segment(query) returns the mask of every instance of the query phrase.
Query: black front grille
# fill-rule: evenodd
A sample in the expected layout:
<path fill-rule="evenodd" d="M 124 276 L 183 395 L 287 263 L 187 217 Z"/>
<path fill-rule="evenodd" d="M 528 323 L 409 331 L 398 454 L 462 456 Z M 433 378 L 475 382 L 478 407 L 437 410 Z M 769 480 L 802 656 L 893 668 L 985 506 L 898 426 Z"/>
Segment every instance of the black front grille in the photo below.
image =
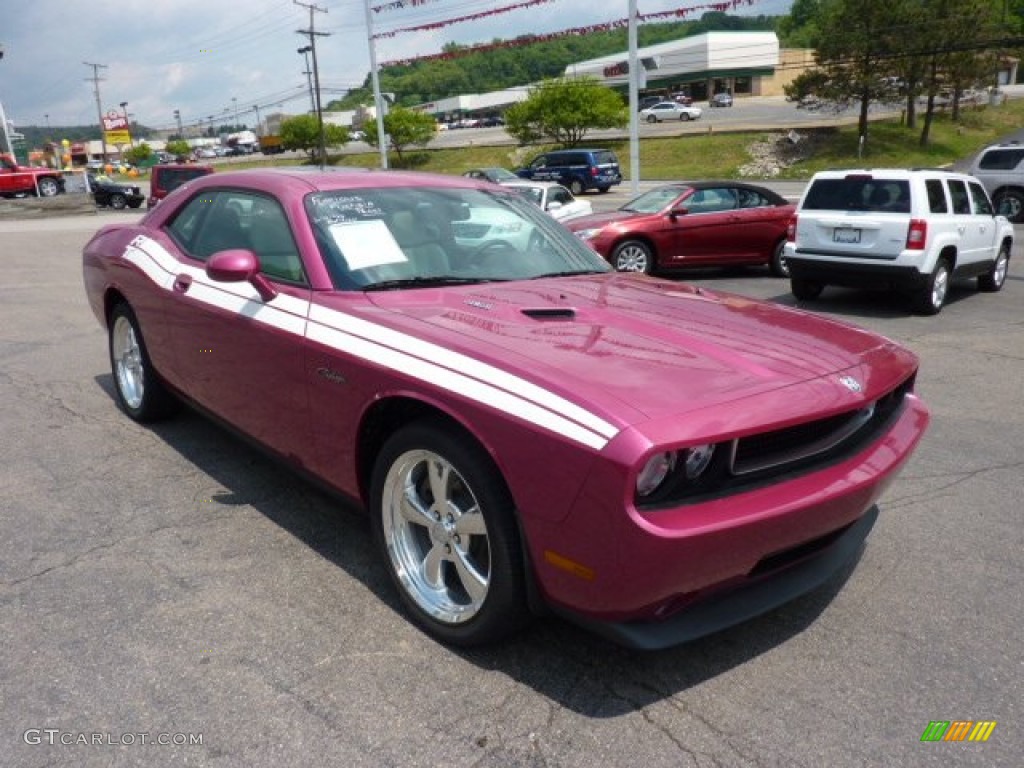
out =
<path fill-rule="evenodd" d="M 913 389 L 914 379 L 913 375 L 890 392 L 864 407 L 786 428 L 749 436 L 718 444 L 711 465 L 698 481 L 688 481 L 679 470 L 654 496 L 636 500 L 641 509 L 657 509 L 681 503 L 695 503 L 778 482 L 779 478 L 817 470 L 844 459 L 879 438 L 903 409 L 906 397 Z"/>

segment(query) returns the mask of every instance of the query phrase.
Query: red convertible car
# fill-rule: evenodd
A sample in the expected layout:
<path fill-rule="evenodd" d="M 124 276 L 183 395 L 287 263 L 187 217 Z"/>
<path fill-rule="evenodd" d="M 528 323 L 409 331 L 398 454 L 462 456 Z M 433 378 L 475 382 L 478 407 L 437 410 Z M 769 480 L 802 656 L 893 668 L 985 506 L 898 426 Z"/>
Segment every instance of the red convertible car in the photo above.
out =
<path fill-rule="evenodd" d="M 171 415 L 182 401 L 208 413 L 300 470 L 366 505 L 381 557 L 411 617 L 434 637 L 460 646 L 493 641 L 520 628 L 535 614 L 551 609 L 632 648 L 663 648 L 741 621 L 814 588 L 854 556 L 878 515 L 876 502 L 909 458 L 928 423 L 928 411 L 913 391 L 918 362 L 911 352 L 867 331 L 788 308 L 640 275 L 618 274 L 577 238 L 516 192 L 461 177 L 395 172 L 278 169 L 208 175 L 181 186 L 137 223 L 105 226 L 84 247 L 84 284 L 93 311 L 106 332 L 117 401 L 127 416 L 142 423 Z"/>
<path fill-rule="evenodd" d="M 619 270 L 653 273 L 692 267 L 751 265 L 768 265 L 775 275 L 785 277 L 789 275 L 784 253 L 787 227 L 796 207 L 773 191 L 759 186 L 731 181 L 700 181 L 666 185 L 651 190 L 628 202 L 616 211 L 576 218 L 565 224 Z"/>

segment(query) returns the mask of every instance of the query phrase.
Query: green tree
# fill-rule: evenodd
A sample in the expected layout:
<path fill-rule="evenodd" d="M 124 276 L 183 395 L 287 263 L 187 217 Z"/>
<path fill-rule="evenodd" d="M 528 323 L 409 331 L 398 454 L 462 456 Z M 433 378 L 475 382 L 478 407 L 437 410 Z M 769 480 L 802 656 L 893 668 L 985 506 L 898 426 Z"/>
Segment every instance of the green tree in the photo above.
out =
<path fill-rule="evenodd" d="M 283 145 L 286 149 L 299 150 L 307 152 L 311 160 L 315 160 L 319 151 L 320 138 L 318 121 L 315 115 L 302 115 L 286 119 L 281 122 L 280 133 Z M 325 122 L 324 127 L 325 147 L 341 146 L 349 142 L 349 133 L 346 128 Z"/>
<path fill-rule="evenodd" d="M 559 78 L 546 81 L 531 90 L 526 100 L 510 107 L 505 114 L 507 132 L 523 145 L 545 139 L 552 140 L 566 147 L 578 146 L 589 130 L 623 128 L 629 123 L 629 112 L 620 94 L 599 84 L 595 78 Z"/>
<path fill-rule="evenodd" d="M 186 141 L 182 140 L 175 140 L 167 143 L 165 149 L 169 153 L 177 157 L 187 157 L 190 153 L 191 149 Z"/>
<path fill-rule="evenodd" d="M 143 142 L 122 153 L 123 157 L 130 163 L 137 166 L 142 164 L 152 156 L 153 152 L 150 146 L 147 143 Z"/>
<path fill-rule="evenodd" d="M 385 133 L 390 137 L 390 145 L 396 152 L 400 161 L 404 158 L 402 152 L 412 146 L 425 146 L 436 136 L 436 122 L 431 115 L 397 106 L 390 109 L 383 119 Z M 365 142 L 375 147 L 379 146 L 376 120 L 372 120 L 364 124 Z"/>

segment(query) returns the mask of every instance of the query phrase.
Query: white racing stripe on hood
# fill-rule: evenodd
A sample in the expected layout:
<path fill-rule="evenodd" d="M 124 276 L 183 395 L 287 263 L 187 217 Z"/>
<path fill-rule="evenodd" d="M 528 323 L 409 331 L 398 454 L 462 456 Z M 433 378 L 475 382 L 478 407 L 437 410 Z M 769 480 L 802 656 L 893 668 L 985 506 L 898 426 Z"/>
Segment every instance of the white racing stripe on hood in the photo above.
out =
<path fill-rule="evenodd" d="M 619 429 L 572 402 L 515 375 L 441 346 L 369 322 L 350 315 L 319 306 L 313 306 L 309 317 L 311 324 L 316 323 L 390 347 L 400 352 L 430 361 L 439 366 L 478 380 L 536 404 L 568 419 L 577 422 L 597 434 L 609 439 L 618 433 Z"/>
<path fill-rule="evenodd" d="M 183 264 L 157 242 L 145 236 L 138 236 L 128 246 L 122 256 L 164 290 L 172 291 L 176 277 L 184 273 L 192 279 L 187 295 L 193 300 L 245 316 L 345 353 L 429 383 L 539 426 L 599 451 L 619 432 L 618 428 L 566 399 L 508 372 L 448 349 L 338 311 L 282 294 L 273 299 L 273 305 L 263 302 L 249 283 L 222 283 L 210 280 L 202 269 Z"/>

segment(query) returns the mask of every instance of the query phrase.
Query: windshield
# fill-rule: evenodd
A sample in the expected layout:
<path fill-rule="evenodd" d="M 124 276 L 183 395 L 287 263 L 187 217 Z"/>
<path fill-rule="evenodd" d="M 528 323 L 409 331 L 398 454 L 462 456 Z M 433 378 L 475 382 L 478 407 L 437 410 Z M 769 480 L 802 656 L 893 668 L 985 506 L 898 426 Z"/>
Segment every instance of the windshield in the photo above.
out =
<path fill-rule="evenodd" d="M 667 208 L 675 200 L 685 193 L 690 188 L 684 185 L 659 187 L 643 194 L 626 203 L 620 210 L 641 213 L 657 213 Z"/>
<path fill-rule="evenodd" d="M 406 288 L 493 281 L 530 279 L 549 276 L 609 271 L 608 263 L 532 203 L 507 190 L 410 187 L 347 189 L 311 194 L 306 198 L 306 209 L 322 255 L 336 288 L 345 290 Z"/>

